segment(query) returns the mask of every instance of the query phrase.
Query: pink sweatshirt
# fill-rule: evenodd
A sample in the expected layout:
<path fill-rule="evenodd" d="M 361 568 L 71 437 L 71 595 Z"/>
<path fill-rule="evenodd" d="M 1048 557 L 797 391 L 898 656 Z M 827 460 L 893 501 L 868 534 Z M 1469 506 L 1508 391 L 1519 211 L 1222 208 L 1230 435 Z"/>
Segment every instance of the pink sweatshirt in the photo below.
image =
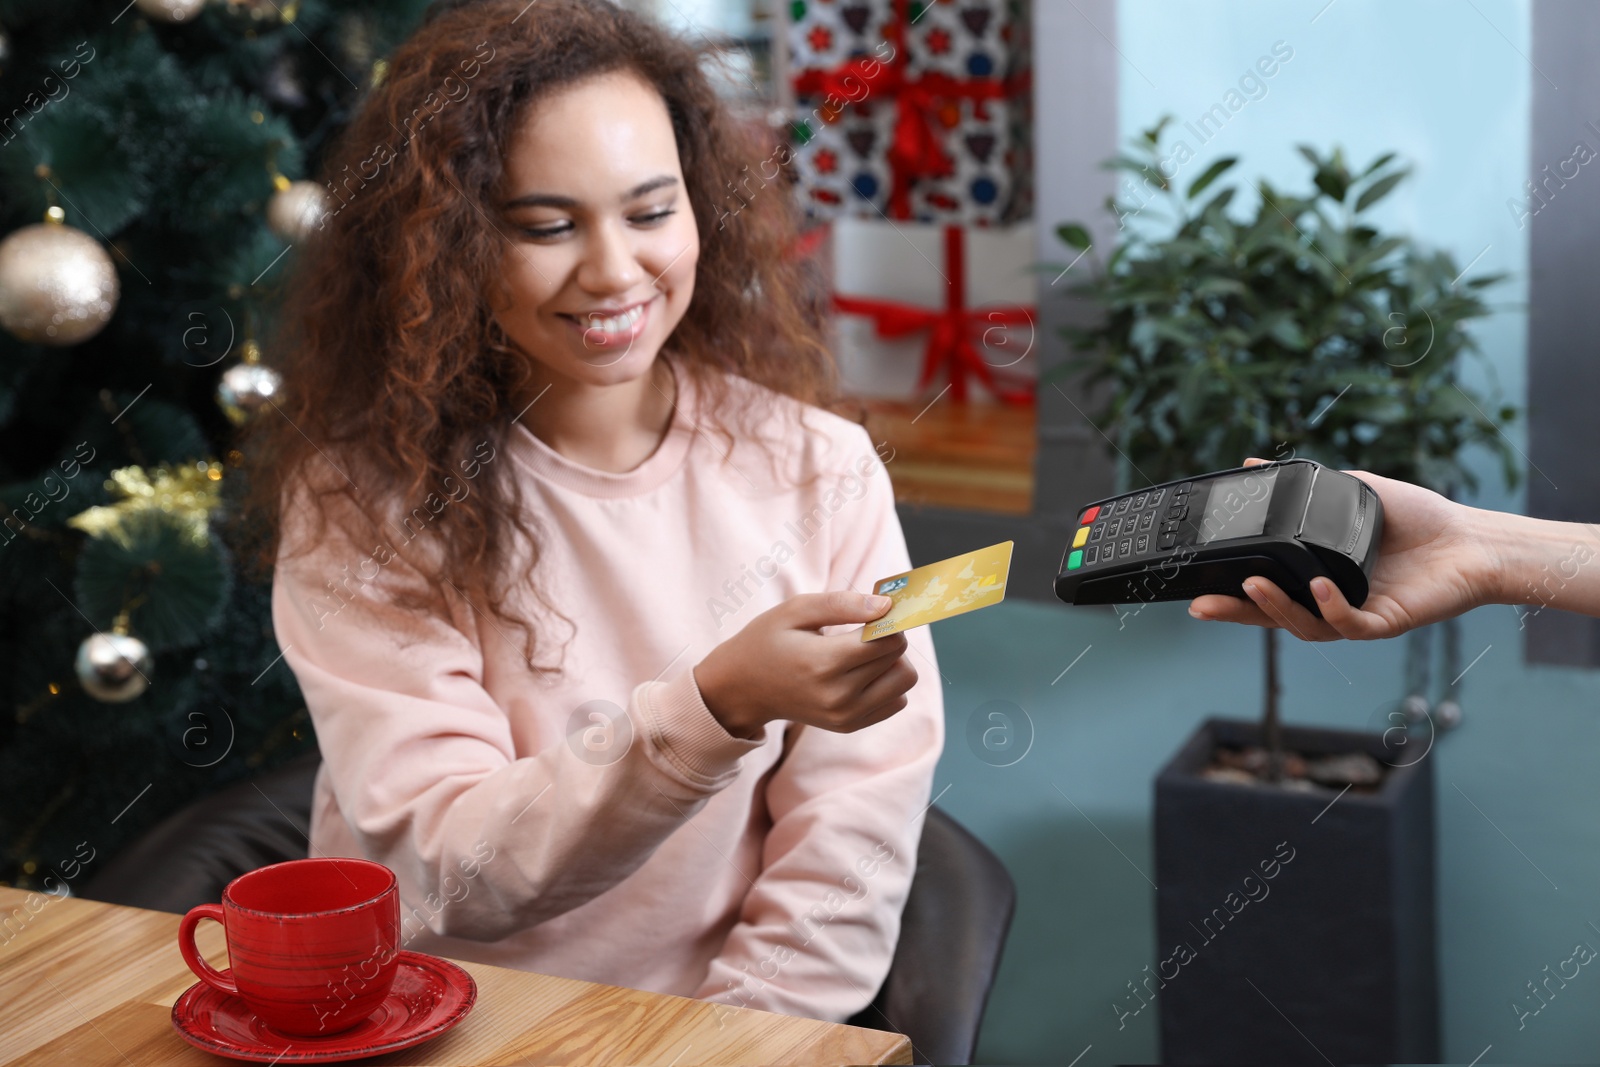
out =
<path fill-rule="evenodd" d="M 355 547 L 332 527 L 310 554 L 278 562 L 272 600 L 277 639 L 303 690 L 325 762 L 315 784 L 311 854 L 368 856 L 398 873 L 406 947 L 416 951 L 840 1022 L 866 1005 L 882 982 L 892 957 L 943 734 L 942 685 L 928 628 L 911 631 L 909 657 L 919 676 L 904 711 L 850 735 L 770 722 L 762 740 L 733 738 L 706 709 L 691 667 L 759 613 L 799 593 L 857 589 L 910 567 L 885 465 L 862 426 L 733 378 L 735 403 L 771 402 L 786 475 L 780 479 L 754 441 L 740 441 L 727 464 L 725 438 L 696 429 L 696 390 L 682 373 L 671 429 L 651 457 L 627 473 L 602 472 L 567 460 L 519 425 L 504 449 L 485 444 L 464 464 L 511 463 L 543 532 L 537 580 L 549 601 L 577 626 L 545 625 L 535 659 L 547 663 L 569 636 L 560 677 L 540 677 L 521 655 L 521 637 L 452 595 L 453 625 L 387 604 L 384 592 L 418 578 L 389 548 L 428 536 L 428 519 L 471 490 L 471 473 L 415 508 L 388 545 Z M 303 542 L 287 510 L 286 546 Z M 540 618 L 527 596 L 518 614 Z"/>

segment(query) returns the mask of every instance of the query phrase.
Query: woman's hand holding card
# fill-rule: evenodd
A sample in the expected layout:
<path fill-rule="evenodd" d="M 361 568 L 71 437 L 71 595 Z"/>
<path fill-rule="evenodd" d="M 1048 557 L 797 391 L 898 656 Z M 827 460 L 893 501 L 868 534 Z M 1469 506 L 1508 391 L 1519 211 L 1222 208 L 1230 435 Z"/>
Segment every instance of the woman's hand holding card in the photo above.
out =
<path fill-rule="evenodd" d="M 889 717 L 907 706 L 906 694 L 917 681 L 917 672 L 904 656 L 909 644 L 903 633 L 864 643 L 854 631 L 825 635 L 820 630 L 830 626 L 870 622 L 882 616 L 892 605 L 890 598 L 842 591 L 797 595 L 756 617 L 735 635 L 717 646 L 694 669 L 695 679 L 708 709 L 732 736 L 758 738 L 769 720 L 787 720 L 838 732 L 853 732 Z"/>

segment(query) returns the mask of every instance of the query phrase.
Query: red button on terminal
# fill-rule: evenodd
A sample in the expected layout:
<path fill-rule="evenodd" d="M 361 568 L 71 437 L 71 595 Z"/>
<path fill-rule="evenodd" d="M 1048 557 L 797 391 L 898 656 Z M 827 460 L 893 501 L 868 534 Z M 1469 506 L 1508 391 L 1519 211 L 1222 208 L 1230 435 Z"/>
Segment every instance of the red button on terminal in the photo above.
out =
<path fill-rule="evenodd" d="M 1087 524 L 1092 522 L 1097 516 L 1100 510 L 1100 506 L 1092 506 L 1084 511 L 1080 519 L 1080 524 Z"/>

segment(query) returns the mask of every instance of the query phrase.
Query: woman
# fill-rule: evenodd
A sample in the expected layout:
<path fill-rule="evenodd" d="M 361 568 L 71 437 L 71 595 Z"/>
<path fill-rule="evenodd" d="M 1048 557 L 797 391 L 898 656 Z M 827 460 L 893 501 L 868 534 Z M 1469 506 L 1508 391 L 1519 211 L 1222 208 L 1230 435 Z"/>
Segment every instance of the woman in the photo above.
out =
<path fill-rule="evenodd" d="M 863 643 L 858 630 L 890 605 L 861 591 L 910 566 L 885 467 L 863 428 L 819 408 L 835 390 L 832 363 L 800 298 L 788 204 L 769 188 L 719 226 L 727 188 L 743 167 L 772 153 L 742 137 L 716 99 L 692 46 L 606 2 L 482 0 L 433 8 L 352 121 L 327 169 L 337 199 L 325 229 L 303 248 L 275 347 L 286 377 L 282 416 L 261 420 L 253 446 L 256 501 L 278 518 L 273 613 L 278 641 L 305 694 L 323 756 L 310 835 L 313 853 L 376 858 L 400 876 L 405 947 L 460 958 L 838 1021 L 865 1007 L 888 970 L 944 726 L 933 646 L 926 630 Z"/>

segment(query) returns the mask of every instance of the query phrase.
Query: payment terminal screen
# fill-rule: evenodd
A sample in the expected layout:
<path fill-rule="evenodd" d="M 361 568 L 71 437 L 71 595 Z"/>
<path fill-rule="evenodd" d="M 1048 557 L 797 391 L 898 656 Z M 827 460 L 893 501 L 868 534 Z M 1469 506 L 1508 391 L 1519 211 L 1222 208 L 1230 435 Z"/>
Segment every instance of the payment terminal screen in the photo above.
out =
<path fill-rule="evenodd" d="M 1204 543 L 1222 539 L 1257 536 L 1264 532 L 1270 500 L 1278 469 L 1273 468 L 1263 472 L 1245 472 L 1221 478 L 1211 484 L 1205 514 L 1199 517 L 1197 542 Z"/>

